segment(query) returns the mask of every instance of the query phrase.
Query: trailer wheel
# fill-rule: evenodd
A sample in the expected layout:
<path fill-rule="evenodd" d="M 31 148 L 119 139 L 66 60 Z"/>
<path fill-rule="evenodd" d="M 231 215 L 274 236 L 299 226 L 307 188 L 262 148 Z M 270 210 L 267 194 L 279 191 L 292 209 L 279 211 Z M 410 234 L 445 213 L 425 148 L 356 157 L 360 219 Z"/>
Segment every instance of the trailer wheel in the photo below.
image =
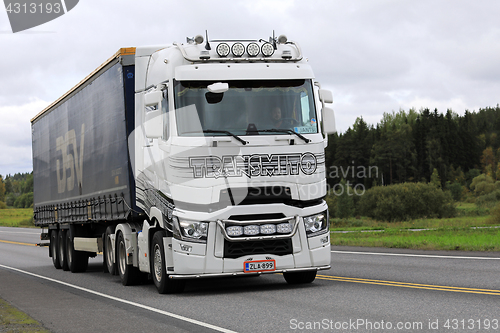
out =
<path fill-rule="evenodd" d="M 110 274 L 113 275 L 118 275 L 117 265 L 116 261 L 117 260 L 113 261 L 114 256 L 113 255 L 113 246 L 112 242 L 111 235 L 115 233 L 115 227 L 113 226 L 108 226 L 105 233 L 104 240 L 104 263 L 105 267 Z"/>
<path fill-rule="evenodd" d="M 66 240 L 66 246 L 67 260 L 69 269 L 72 273 L 83 272 L 87 270 L 88 266 L 88 262 L 89 256 L 87 252 L 81 251 L 77 251 L 74 249 L 73 236 L 71 232 L 66 232 L 67 235 Z"/>
<path fill-rule="evenodd" d="M 159 231 L 154 234 L 153 238 L 151 254 L 151 270 L 154 283 L 159 293 L 162 294 L 168 293 L 169 294 L 175 293 L 179 293 L 183 291 L 185 286 L 185 280 L 175 280 L 169 278 L 166 272 L 166 267 L 165 252 L 163 240 L 165 236 L 165 231 Z"/>
<path fill-rule="evenodd" d="M 310 283 L 314 281 L 316 277 L 317 271 L 313 270 L 315 271 L 292 272 L 284 272 L 283 275 L 287 283 L 292 284 L 301 284 Z"/>
<path fill-rule="evenodd" d="M 66 239 L 65 234 L 66 236 L 66 230 L 60 229 L 58 233 L 58 254 L 59 264 L 64 271 L 68 271 L 69 270 L 68 261 L 67 263 L 66 243 Z"/>
<path fill-rule="evenodd" d="M 124 237 L 122 232 L 119 232 L 117 237 L 116 250 L 116 260 L 118 268 L 118 272 L 120 276 L 122 284 L 125 286 L 133 285 L 137 284 L 140 280 L 141 275 L 137 267 L 127 264 L 127 256 L 126 245 Z"/>
<path fill-rule="evenodd" d="M 56 230 L 52 230 L 50 234 L 50 250 L 53 264 L 56 269 L 61 269 L 61 266 L 59 257 L 58 238 L 58 231 Z"/>

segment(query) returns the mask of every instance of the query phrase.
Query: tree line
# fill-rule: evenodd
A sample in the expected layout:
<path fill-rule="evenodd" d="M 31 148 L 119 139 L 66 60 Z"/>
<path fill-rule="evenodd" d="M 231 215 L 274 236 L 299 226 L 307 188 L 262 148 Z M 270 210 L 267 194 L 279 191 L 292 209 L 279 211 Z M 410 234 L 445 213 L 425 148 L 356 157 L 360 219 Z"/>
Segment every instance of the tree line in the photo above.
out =
<path fill-rule="evenodd" d="M 0 209 L 9 207 L 22 208 L 28 208 L 33 207 L 33 173 L 17 173 L 14 175 L 7 175 L 4 179 L 0 174 Z"/>
<path fill-rule="evenodd" d="M 469 187 L 473 179 L 483 173 L 495 180 L 500 180 L 500 105 L 494 107 L 481 108 L 476 112 L 465 111 L 464 115 L 460 115 L 450 110 L 443 114 L 436 110 L 422 109 L 418 112 L 413 109 L 384 114 L 381 121 L 375 125 L 368 125 L 362 117 L 358 117 L 353 125 L 344 133 L 330 135 L 326 155 L 328 184 L 331 188 L 344 179 L 352 186 L 361 184 L 367 189 L 377 185 L 389 185 L 410 182 L 432 182 L 444 189 L 454 184 Z M 375 168 L 377 172 L 365 172 Z"/>

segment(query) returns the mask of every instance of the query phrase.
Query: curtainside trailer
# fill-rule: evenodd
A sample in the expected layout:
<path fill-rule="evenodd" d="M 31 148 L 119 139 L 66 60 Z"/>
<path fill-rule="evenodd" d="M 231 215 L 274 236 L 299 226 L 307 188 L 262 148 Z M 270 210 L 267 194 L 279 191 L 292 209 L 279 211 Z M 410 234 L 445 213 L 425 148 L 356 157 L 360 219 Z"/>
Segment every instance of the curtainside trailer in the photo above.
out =
<path fill-rule="evenodd" d="M 281 272 L 288 283 L 308 283 L 315 279 L 317 270 L 330 269 L 330 242 L 328 212 L 326 202 L 325 151 L 328 135 L 335 131 L 333 110 L 325 105 L 332 102 L 332 92 L 321 89 L 299 46 L 282 35 L 268 40 L 210 40 L 197 36 L 182 44 L 121 49 L 78 84 L 32 119 L 34 194 L 34 221 L 42 230 L 42 239 L 50 240 L 49 254 L 56 268 L 76 272 L 85 272 L 90 258 L 102 252 L 105 271 L 118 275 L 125 286 L 150 277 L 160 293 L 181 292 L 187 279 L 261 274 Z"/>

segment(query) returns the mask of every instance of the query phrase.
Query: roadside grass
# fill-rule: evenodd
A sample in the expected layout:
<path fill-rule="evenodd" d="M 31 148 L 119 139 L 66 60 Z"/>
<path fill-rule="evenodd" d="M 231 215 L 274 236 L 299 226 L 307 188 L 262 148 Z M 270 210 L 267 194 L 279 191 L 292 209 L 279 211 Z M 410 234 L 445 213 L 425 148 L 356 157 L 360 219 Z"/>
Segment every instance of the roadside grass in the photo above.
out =
<path fill-rule="evenodd" d="M 386 222 L 378 221 L 365 217 L 361 217 L 346 219 L 331 219 L 331 245 L 398 248 L 432 250 L 494 251 L 500 251 L 500 228 L 494 228 L 500 224 L 494 222 L 495 220 L 490 218 L 490 213 L 489 209 L 478 207 L 473 203 L 457 203 L 457 217 L 440 219 L 435 218 L 396 222 Z M 382 231 L 380 232 L 368 232 L 370 231 Z"/>
<path fill-rule="evenodd" d="M 350 231 L 373 230 L 383 230 L 387 231 L 392 230 L 397 231 L 403 229 L 427 229 L 450 228 L 463 228 L 474 227 L 493 226 L 489 222 L 489 218 L 488 214 L 483 216 L 470 216 L 449 218 L 437 219 L 439 218 L 425 219 L 418 219 L 409 221 L 395 222 L 383 222 L 364 217 L 360 218 L 340 219 L 331 219 L 331 230 L 336 231 Z"/>
<path fill-rule="evenodd" d="M 50 331 L 46 330 L 42 325 L 30 317 L 26 314 L 20 311 L 5 301 L 0 298 L 0 332 L 6 332 L 19 333 L 23 332 L 29 333 L 33 332 L 46 333 L 50 333 Z"/>
<path fill-rule="evenodd" d="M 473 251 L 500 251 L 500 228 L 488 229 L 452 228 L 429 230 L 416 232 L 407 230 L 391 230 L 383 232 L 363 233 L 359 232 L 340 234 L 331 234 L 331 245 L 378 247 L 411 249 L 432 250 L 450 250 Z"/>
<path fill-rule="evenodd" d="M 22 209 L 16 208 L 10 208 L 6 209 L 0 209 L 0 226 L 13 227 L 35 227 L 33 223 L 33 209 L 31 208 Z"/>

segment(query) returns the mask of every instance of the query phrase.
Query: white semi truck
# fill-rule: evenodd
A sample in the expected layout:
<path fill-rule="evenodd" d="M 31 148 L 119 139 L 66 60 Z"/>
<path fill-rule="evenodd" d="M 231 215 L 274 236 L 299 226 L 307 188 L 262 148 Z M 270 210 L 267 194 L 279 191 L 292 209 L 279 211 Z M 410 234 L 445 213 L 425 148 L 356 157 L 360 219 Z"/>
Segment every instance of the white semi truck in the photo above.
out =
<path fill-rule="evenodd" d="M 160 293 L 181 292 L 187 279 L 281 273 L 288 283 L 308 283 L 315 279 L 317 271 L 330 268 L 330 243 L 328 212 L 326 201 L 325 152 L 328 134 L 335 132 L 334 112 L 324 104 L 332 102 L 332 93 L 321 89 L 298 45 L 283 36 L 262 40 L 206 40 L 200 35 L 184 43 L 151 47 L 123 48 L 68 92 L 32 119 L 34 182 L 34 219 L 36 225 L 42 227 L 42 239 L 50 240 L 49 253 L 55 267 L 74 272 L 86 271 L 90 258 L 102 251 L 105 271 L 119 275 L 124 285 L 134 284 L 149 275 Z"/>

